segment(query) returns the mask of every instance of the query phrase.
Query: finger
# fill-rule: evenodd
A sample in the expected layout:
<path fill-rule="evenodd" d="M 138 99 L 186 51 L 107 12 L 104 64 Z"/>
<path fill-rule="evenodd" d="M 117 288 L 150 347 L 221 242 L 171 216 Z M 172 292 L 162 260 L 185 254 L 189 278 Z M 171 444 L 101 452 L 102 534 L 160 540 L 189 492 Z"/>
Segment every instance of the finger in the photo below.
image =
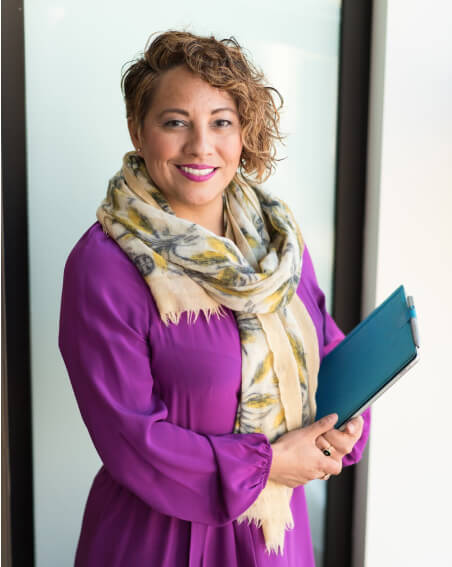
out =
<path fill-rule="evenodd" d="M 346 432 L 342 432 L 334 429 L 324 435 L 325 440 L 332 445 L 337 453 L 344 455 L 349 453 L 352 449 L 356 441 L 356 437 L 353 436 Z"/>
<path fill-rule="evenodd" d="M 330 457 L 325 455 L 322 450 L 318 455 L 318 459 L 316 467 L 317 471 L 322 472 L 325 474 L 332 474 L 337 475 L 342 469 L 342 455 L 332 448 Z"/>
<path fill-rule="evenodd" d="M 354 435 L 362 428 L 363 422 L 364 421 L 362 417 L 358 416 L 347 423 L 345 430 L 348 434 L 353 435 Z"/>
<path fill-rule="evenodd" d="M 324 456 L 322 454 L 320 464 L 318 470 L 324 474 L 337 475 L 342 471 L 342 460 Z"/>
<path fill-rule="evenodd" d="M 341 432 L 341 431 L 334 429 L 324 434 L 324 437 L 327 442 L 332 445 L 337 449 L 347 446 L 354 440 L 352 436 L 346 431 Z"/>
<path fill-rule="evenodd" d="M 335 449 L 332 443 L 331 443 L 326 439 L 324 435 L 320 435 L 316 440 L 316 444 L 319 449 L 326 455 L 324 456 L 331 456 L 332 453 Z"/>
<path fill-rule="evenodd" d="M 339 416 L 336 414 L 331 414 L 326 416 L 315 422 L 308 427 L 312 430 L 311 431 L 316 438 L 322 434 L 332 429 L 337 421 Z"/>
<path fill-rule="evenodd" d="M 326 437 L 326 434 L 323 434 L 318 437 L 317 436 L 316 443 L 317 447 L 321 450 L 328 448 L 331 444 Z"/>
<path fill-rule="evenodd" d="M 331 477 L 331 473 L 326 473 L 320 470 L 316 478 L 319 480 L 327 480 Z"/>

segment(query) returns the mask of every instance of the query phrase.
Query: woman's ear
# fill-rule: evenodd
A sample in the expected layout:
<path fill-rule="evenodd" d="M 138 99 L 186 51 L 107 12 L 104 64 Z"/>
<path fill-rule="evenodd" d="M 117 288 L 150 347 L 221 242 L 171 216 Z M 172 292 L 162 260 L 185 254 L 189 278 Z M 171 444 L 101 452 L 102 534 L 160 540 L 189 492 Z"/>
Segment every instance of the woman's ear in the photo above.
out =
<path fill-rule="evenodd" d="M 127 119 L 129 133 L 132 143 L 134 146 L 137 152 L 140 152 L 142 147 L 141 144 L 138 133 L 133 122 L 132 118 L 128 118 L 128 121 Z"/>

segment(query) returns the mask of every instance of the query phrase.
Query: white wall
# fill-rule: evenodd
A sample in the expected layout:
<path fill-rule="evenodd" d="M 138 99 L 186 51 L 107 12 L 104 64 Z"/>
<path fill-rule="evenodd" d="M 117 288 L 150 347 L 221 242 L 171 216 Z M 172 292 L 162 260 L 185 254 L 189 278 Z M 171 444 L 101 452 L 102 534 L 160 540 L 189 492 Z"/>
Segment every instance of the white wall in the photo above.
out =
<path fill-rule="evenodd" d="M 414 296 L 420 328 L 421 358 L 417 366 L 374 406 L 369 456 L 369 465 L 365 567 L 399 567 L 452 566 L 451 536 L 452 532 L 450 478 L 452 467 L 451 428 L 452 376 L 450 355 L 452 351 L 452 61 L 452 3 L 447 0 L 375 0 L 372 64 L 367 205 L 364 315 L 384 299 L 402 282 L 407 293 Z"/>

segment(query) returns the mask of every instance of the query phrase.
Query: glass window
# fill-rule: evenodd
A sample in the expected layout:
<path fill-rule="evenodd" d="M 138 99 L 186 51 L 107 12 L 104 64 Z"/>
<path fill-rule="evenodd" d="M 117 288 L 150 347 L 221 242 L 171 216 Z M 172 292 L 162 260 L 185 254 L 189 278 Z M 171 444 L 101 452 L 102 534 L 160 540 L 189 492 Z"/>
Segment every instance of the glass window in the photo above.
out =
<path fill-rule="evenodd" d="M 130 3 L 111 1 L 25 0 L 26 96 L 28 193 L 31 311 L 34 487 L 37 567 L 69 565 L 74 555 L 88 489 L 100 463 L 78 411 L 56 342 L 63 267 L 69 250 L 95 219 L 96 208 L 104 196 L 108 179 L 119 169 L 123 154 L 131 148 L 119 84 L 121 66 L 140 52 L 151 32 L 180 29 L 223 37 L 234 35 L 285 98 L 281 127 L 287 135 L 278 170 L 265 186 L 284 198 L 294 210 L 315 263 L 319 281 L 331 306 L 334 229 L 334 210 L 339 39 L 341 6 L 338 0 L 294 0 L 276 4 L 267 0 L 248 2 L 232 0 L 221 9 L 204 0 L 157 3 L 141 0 Z M 326 493 L 324 483 L 315 481 L 307 489 L 315 550 L 321 566 Z"/>

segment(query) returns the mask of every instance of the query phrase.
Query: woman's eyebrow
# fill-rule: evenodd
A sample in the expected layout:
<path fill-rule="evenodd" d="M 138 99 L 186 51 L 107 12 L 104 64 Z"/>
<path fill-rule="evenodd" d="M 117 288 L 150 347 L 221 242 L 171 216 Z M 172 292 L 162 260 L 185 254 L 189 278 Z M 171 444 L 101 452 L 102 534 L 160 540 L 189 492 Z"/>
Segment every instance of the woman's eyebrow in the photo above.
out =
<path fill-rule="evenodd" d="M 181 114 L 185 116 L 189 116 L 189 112 L 179 108 L 167 108 L 169 109 L 164 109 L 161 113 L 160 111 L 159 118 L 160 118 L 166 113 L 176 113 Z M 211 113 L 212 115 L 220 112 L 227 111 L 237 114 L 237 113 L 233 108 L 227 107 L 222 107 L 212 110 Z"/>
<path fill-rule="evenodd" d="M 223 108 L 218 108 L 212 111 L 211 114 L 213 114 L 224 111 L 229 111 L 235 114 L 237 114 L 236 110 L 232 109 L 234 108 L 226 107 L 221 107 Z"/>
<path fill-rule="evenodd" d="M 181 109 L 175 108 L 169 108 L 164 110 L 157 116 L 161 117 L 166 113 L 177 113 L 181 114 L 185 116 L 189 116 L 189 113 L 186 111 Z"/>

